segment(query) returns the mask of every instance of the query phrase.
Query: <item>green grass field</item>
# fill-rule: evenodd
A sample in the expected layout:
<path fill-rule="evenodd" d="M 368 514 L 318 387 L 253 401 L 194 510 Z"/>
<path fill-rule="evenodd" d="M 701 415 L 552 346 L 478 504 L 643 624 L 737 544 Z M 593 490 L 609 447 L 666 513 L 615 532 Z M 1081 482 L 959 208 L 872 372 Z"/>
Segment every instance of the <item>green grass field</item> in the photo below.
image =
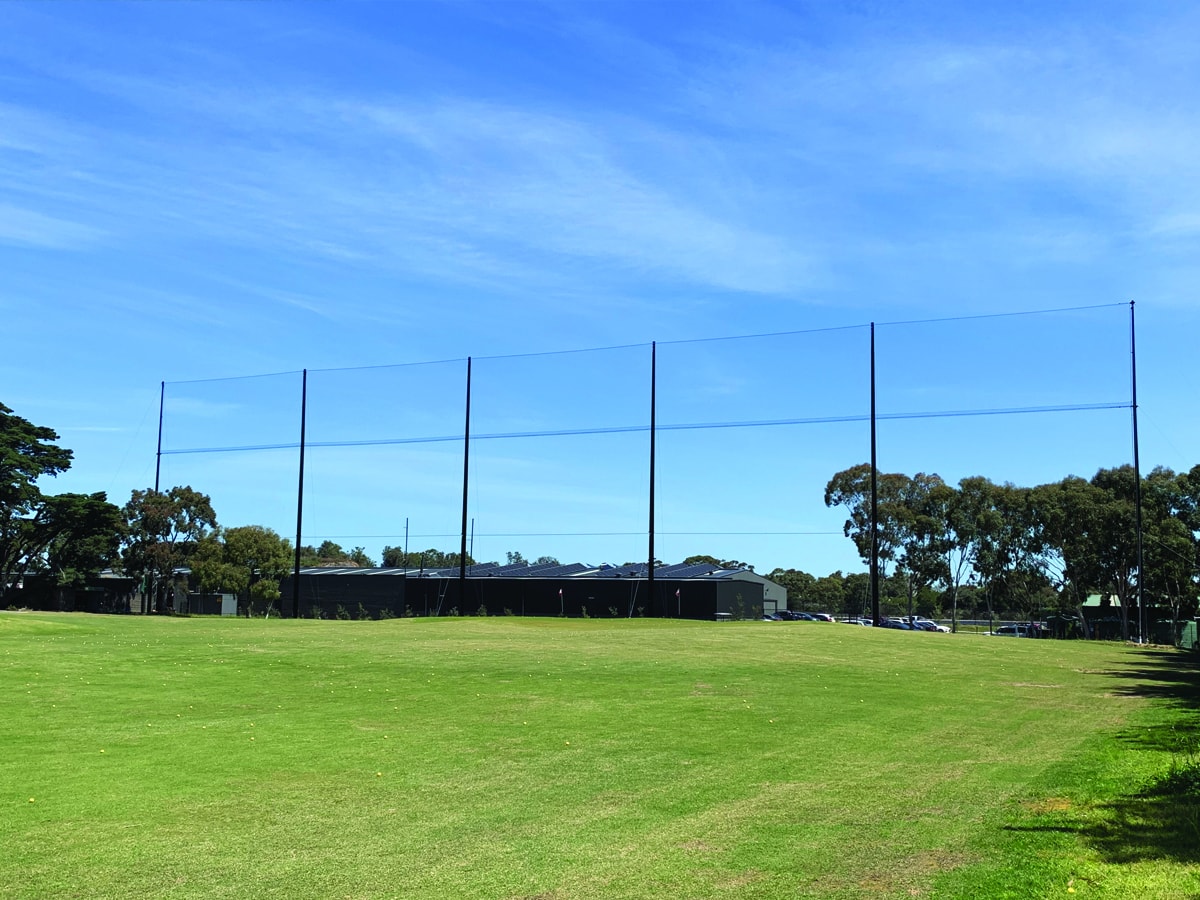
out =
<path fill-rule="evenodd" d="M 354 622 L 155 618 L 0 613 L 0 896 L 17 898 L 77 897 L 584 898 L 1010 897 L 1200 897 L 1196 756 L 1198 673 L 1190 657 L 1173 651 L 1096 644 L 898 632 L 818 623 L 714 623 L 643 620 L 428 619 Z"/>

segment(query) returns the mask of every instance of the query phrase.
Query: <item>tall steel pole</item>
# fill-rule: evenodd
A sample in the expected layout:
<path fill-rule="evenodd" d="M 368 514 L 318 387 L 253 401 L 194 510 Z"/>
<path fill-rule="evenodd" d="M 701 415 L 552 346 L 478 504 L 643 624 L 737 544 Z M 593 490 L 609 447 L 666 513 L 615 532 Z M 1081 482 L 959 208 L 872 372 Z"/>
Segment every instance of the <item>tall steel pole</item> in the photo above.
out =
<path fill-rule="evenodd" d="M 305 466 L 306 432 L 307 378 L 307 369 L 303 369 L 302 374 L 298 476 L 296 537 L 294 560 L 292 594 L 293 618 L 299 618 L 301 549 L 303 521 L 304 470 Z"/>
<path fill-rule="evenodd" d="M 466 386 L 464 440 L 463 485 L 460 557 L 459 588 L 459 603 L 465 602 L 466 594 L 465 588 L 468 528 L 468 504 L 469 458 L 471 406 L 471 377 L 472 359 L 468 356 L 466 372 Z"/>
<path fill-rule="evenodd" d="M 1135 315 L 1135 304 L 1131 300 L 1130 307 L 1131 378 L 1133 461 L 1135 481 L 1136 529 L 1137 574 L 1136 588 L 1138 608 L 1138 643 L 1145 642 L 1144 583 L 1143 531 L 1143 517 L 1139 449 Z"/>
<path fill-rule="evenodd" d="M 873 321 L 870 325 L 870 445 L 871 473 L 870 480 L 871 502 L 871 536 L 870 581 L 873 625 L 880 625 L 878 517 L 877 448 L 876 389 L 875 325 Z"/>
<path fill-rule="evenodd" d="M 165 380 L 160 383 L 160 404 L 158 424 L 158 429 L 154 491 L 158 493 L 160 489 L 160 480 L 164 411 L 165 389 Z"/>
<path fill-rule="evenodd" d="M 656 342 L 652 341 L 651 346 L 650 420 L 649 464 L 648 549 L 648 590 L 650 607 L 652 611 L 656 608 L 654 571 L 655 567 L 655 480 L 656 458 Z"/>

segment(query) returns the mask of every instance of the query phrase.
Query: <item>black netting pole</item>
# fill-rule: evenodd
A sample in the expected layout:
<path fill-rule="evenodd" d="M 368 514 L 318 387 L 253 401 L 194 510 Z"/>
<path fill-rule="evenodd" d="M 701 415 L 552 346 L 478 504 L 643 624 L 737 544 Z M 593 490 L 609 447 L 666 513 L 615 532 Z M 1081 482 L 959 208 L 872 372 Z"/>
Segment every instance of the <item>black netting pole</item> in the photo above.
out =
<path fill-rule="evenodd" d="M 1143 516 L 1139 451 L 1136 348 L 1135 325 L 1135 304 L 1131 300 L 1130 305 L 1131 382 L 1132 434 L 1133 440 L 1133 462 L 1135 481 L 1137 577 L 1136 589 L 1138 610 L 1138 639 L 1140 644 L 1145 641 L 1145 629 L 1146 623 L 1144 611 Z"/>
<path fill-rule="evenodd" d="M 304 471 L 305 463 L 307 384 L 307 368 L 302 373 L 302 383 L 300 421 L 300 432 L 298 476 L 296 539 L 294 561 L 292 593 L 292 608 L 293 618 L 299 618 L 301 553 L 303 518 Z"/>
<path fill-rule="evenodd" d="M 880 626 L 879 569 L 877 464 L 876 374 L 875 345 L 875 322 L 870 324 L 870 422 L 871 494 L 871 523 L 870 584 L 873 622 L 875 626 Z"/>
<path fill-rule="evenodd" d="M 160 489 L 160 480 L 164 411 L 165 389 L 165 381 L 160 382 L 160 402 L 156 458 L 156 465 L 154 489 L 157 494 Z"/>
<path fill-rule="evenodd" d="M 468 523 L 469 446 L 470 442 L 471 395 L 471 371 L 472 359 L 467 357 L 464 438 L 463 488 L 460 555 L 459 589 L 459 599 L 461 604 L 465 600 L 466 594 L 465 588 L 466 570 Z"/>
<path fill-rule="evenodd" d="M 651 342 L 650 414 L 649 473 L 648 546 L 648 581 L 649 601 L 652 613 L 656 605 L 654 576 L 655 562 L 655 473 L 656 463 L 655 459 L 656 449 L 656 342 Z"/>

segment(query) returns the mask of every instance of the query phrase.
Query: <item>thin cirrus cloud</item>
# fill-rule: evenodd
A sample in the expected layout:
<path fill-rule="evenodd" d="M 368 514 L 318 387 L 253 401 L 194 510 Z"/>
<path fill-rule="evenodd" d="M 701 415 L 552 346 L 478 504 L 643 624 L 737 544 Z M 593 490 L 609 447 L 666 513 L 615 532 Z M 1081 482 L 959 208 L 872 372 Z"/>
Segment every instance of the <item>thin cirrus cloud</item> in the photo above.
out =
<path fill-rule="evenodd" d="M 573 260 L 591 260 L 631 275 L 741 291 L 778 293 L 796 289 L 810 279 L 811 262 L 778 235 L 703 204 L 708 186 L 665 183 L 637 172 L 646 154 L 687 145 L 687 136 L 667 136 L 673 147 L 655 146 L 655 135 L 635 120 L 622 124 L 635 135 L 617 134 L 612 123 L 454 96 L 419 102 L 403 96 L 381 99 L 349 95 L 253 96 L 196 82 L 140 85 L 136 78 L 93 73 L 90 84 L 154 112 L 158 122 L 194 112 L 201 141 L 165 126 L 135 134 L 112 124 L 56 122 L 43 114 L 42 125 L 75 134 L 73 143 L 39 142 L 31 150 L 43 158 L 42 177 L 22 171 L 24 190 L 45 199 L 73 184 L 82 197 L 79 212 L 131 236 L 160 233 L 165 224 L 176 237 L 278 246 L 343 262 L 377 265 L 459 280 L 546 276 L 544 272 L 569 269 Z M 104 233 L 94 226 L 75 226 L 30 209 L 24 227 L 4 229 L 41 242 L 94 239 Z"/>
<path fill-rule="evenodd" d="M 1120 36 L 1102 28 L 1076 29 L 1050 25 L 1044 32 L 988 36 L 874 36 L 868 32 L 845 44 L 806 50 L 752 47 L 730 52 L 724 67 L 696 72 L 689 85 L 690 101 L 713 122 L 757 132 L 770 140 L 791 139 L 794 154 L 832 174 L 859 171 L 864 188 L 916 177 L 948 178 L 967 183 L 973 192 L 985 194 L 989 187 L 1036 191 L 1038 183 L 1054 182 L 1056 188 L 1100 193 L 1136 220 L 1150 222 L 1179 203 L 1179 187 L 1185 187 L 1188 202 L 1194 202 L 1200 167 L 1192 150 L 1197 138 L 1195 93 L 1183 88 L 1184 72 L 1199 74 L 1200 60 L 1180 35 L 1150 24 Z"/>
<path fill-rule="evenodd" d="M 311 227 L 298 228 L 289 206 L 320 210 L 322 218 L 338 226 L 338 242 L 450 275 L 457 268 L 473 273 L 533 266 L 533 257 L 553 267 L 580 258 L 602 260 L 628 270 L 715 287 L 766 292 L 784 291 L 806 281 L 808 265 L 777 237 L 700 209 L 688 197 L 642 178 L 617 158 L 622 152 L 601 129 L 561 116 L 453 98 L 425 106 L 398 99 L 389 102 L 308 104 L 310 133 L 304 150 L 276 160 L 252 147 L 240 151 L 242 177 L 251 181 L 218 193 L 226 198 L 267 196 L 277 205 L 250 213 L 293 225 L 281 232 L 296 241 L 314 238 Z M 364 160 L 362 169 L 345 166 L 346 157 Z"/>
<path fill-rule="evenodd" d="M 39 211 L 0 202 L 0 243 L 36 248 L 67 249 L 92 246 L 105 236 L 102 230 L 86 224 L 46 214 Z"/>

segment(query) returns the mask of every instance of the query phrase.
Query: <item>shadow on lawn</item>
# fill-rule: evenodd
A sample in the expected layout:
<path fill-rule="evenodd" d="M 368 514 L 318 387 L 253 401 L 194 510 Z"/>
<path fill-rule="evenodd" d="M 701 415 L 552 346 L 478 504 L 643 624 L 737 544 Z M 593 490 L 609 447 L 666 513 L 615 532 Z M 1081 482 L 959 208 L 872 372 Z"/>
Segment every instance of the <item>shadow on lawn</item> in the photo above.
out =
<path fill-rule="evenodd" d="M 1091 808 L 1084 814 L 1054 814 L 1054 823 L 1010 825 L 1005 830 L 1016 832 L 1055 832 L 1076 834 L 1101 853 L 1107 862 L 1121 864 L 1152 860 L 1170 860 L 1187 864 L 1200 863 L 1200 763 L 1193 762 L 1190 766 L 1176 767 L 1139 792 Z"/>
<path fill-rule="evenodd" d="M 1200 659 L 1195 655 L 1172 650 L 1149 650 L 1139 653 L 1135 665 L 1103 673 L 1122 682 L 1112 692 L 1118 696 L 1145 697 L 1165 700 L 1183 711 L 1172 723 L 1127 732 L 1120 739 L 1145 749 L 1172 753 L 1170 769 L 1137 792 L 1090 808 L 1086 814 L 1056 814 L 1043 824 L 1010 825 L 1008 830 L 1020 832 L 1052 831 L 1077 834 L 1102 853 L 1107 861 L 1118 864 L 1165 858 L 1183 863 L 1200 863 Z"/>
<path fill-rule="evenodd" d="M 1155 698 L 1168 700 L 1177 705 L 1200 710 L 1200 654 L 1170 649 L 1150 649 L 1137 652 L 1136 660 L 1128 667 L 1111 670 L 1104 674 L 1123 681 L 1112 692 L 1118 695 Z"/>

